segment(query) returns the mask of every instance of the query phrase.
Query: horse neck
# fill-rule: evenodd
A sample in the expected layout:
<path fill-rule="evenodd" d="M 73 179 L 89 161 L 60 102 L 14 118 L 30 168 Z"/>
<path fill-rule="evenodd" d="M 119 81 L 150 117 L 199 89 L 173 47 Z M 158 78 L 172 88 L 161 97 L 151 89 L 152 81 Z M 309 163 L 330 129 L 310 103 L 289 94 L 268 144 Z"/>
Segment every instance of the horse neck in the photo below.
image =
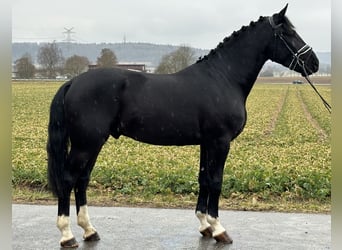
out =
<path fill-rule="evenodd" d="M 217 71 L 217 76 L 225 80 L 225 84 L 238 85 L 241 89 L 242 93 L 247 97 L 254 84 L 259 73 L 263 65 L 269 58 L 267 51 L 267 47 L 272 37 L 271 28 L 266 26 L 264 26 L 269 24 L 264 21 L 260 23 L 256 23 L 253 27 L 245 27 L 241 30 L 232 34 L 223 44 L 214 50 L 208 55 L 206 60 L 200 61 L 201 67 L 205 67 L 208 70 L 202 69 L 214 76 L 213 72 Z"/>

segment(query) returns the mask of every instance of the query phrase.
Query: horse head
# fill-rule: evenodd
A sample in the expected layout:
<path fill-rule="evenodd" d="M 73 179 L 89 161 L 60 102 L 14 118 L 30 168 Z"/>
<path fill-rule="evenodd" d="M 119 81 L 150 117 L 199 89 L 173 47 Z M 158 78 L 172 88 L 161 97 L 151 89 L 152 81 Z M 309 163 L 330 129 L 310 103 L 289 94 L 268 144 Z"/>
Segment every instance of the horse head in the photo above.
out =
<path fill-rule="evenodd" d="M 302 74 L 304 76 L 309 75 L 318 71 L 319 65 L 319 61 L 316 55 L 313 51 L 311 47 L 305 43 L 301 37 L 296 32 L 293 25 L 285 15 L 288 4 L 278 13 L 276 13 L 268 18 L 269 23 L 273 30 L 274 38 L 271 43 L 270 48 L 270 59 L 287 67 L 290 69 Z"/>

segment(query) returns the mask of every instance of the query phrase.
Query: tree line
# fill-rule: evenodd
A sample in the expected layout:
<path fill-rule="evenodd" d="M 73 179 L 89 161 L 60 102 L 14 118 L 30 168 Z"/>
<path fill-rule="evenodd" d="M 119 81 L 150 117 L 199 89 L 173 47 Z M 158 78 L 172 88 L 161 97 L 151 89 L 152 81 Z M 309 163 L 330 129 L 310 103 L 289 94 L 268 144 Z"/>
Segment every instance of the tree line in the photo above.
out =
<path fill-rule="evenodd" d="M 74 77 L 87 70 L 90 63 L 89 59 L 86 56 L 74 55 L 66 59 L 64 58 L 61 50 L 54 41 L 53 43 L 49 43 L 39 49 L 37 56 L 37 62 L 41 66 L 37 68 L 34 64 L 31 56 L 27 53 L 15 61 L 16 78 L 29 79 L 34 78 L 38 75 L 45 78 L 54 79 L 58 76 L 65 76 L 68 78 Z M 167 74 L 177 72 L 195 62 L 195 52 L 189 47 L 185 46 L 181 46 L 176 50 L 163 56 L 154 73 Z M 101 49 L 101 51 L 99 56 L 96 61 L 97 67 L 114 67 L 118 62 L 115 52 L 108 48 Z"/>
<path fill-rule="evenodd" d="M 53 79 L 60 75 L 67 76 L 65 77 L 71 78 L 87 70 L 90 63 L 87 57 L 82 56 L 78 55 L 74 55 L 66 59 L 64 58 L 61 50 L 54 41 L 53 43 L 49 43 L 39 49 L 37 57 L 37 61 L 41 67 L 37 68 L 33 63 L 32 57 L 27 53 L 22 56 L 22 57 L 15 61 L 15 65 L 16 77 L 26 79 L 34 78 L 37 74 L 41 76 L 46 78 Z M 100 56 L 97 59 L 97 65 L 100 67 L 113 67 L 117 63 L 117 59 L 115 53 L 109 49 L 102 49 Z"/>

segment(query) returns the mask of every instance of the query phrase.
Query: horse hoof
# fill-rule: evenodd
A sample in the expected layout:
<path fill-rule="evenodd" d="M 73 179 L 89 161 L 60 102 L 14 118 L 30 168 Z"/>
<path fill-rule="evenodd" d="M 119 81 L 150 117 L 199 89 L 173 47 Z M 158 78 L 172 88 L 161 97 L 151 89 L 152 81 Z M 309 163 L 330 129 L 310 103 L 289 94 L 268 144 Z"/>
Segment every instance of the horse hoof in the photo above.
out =
<path fill-rule="evenodd" d="M 211 227 L 210 226 L 208 227 L 202 231 L 199 232 L 201 233 L 203 237 L 210 237 L 211 239 L 213 231 Z"/>
<path fill-rule="evenodd" d="M 78 247 L 78 243 L 74 237 L 69 240 L 64 241 L 60 243 L 61 247 L 66 248 L 76 248 Z"/>
<path fill-rule="evenodd" d="M 96 241 L 100 240 L 99 234 L 96 232 L 84 238 L 84 241 Z"/>
<path fill-rule="evenodd" d="M 217 242 L 221 242 L 226 244 L 230 244 L 234 242 L 233 241 L 227 233 L 226 231 L 214 237 Z"/>

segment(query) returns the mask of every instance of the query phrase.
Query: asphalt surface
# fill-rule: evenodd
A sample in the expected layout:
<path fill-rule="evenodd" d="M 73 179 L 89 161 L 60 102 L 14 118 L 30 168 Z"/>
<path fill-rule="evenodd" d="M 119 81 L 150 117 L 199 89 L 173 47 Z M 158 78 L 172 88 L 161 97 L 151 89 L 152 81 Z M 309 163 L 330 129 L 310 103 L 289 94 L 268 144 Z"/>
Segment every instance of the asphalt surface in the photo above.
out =
<path fill-rule="evenodd" d="M 75 207 L 71 206 L 71 228 L 79 244 L 79 249 L 92 249 L 99 250 L 116 249 L 120 250 L 135 249 L 157 249 L 192 249 L 197 250 L 216 249 L 243 250 L 248 249 L 259 250 L 297 250 L 331 249 L 331 215 L 318 214 L 280 213 L 268 212 L 220 211 L 220 221 L 234 241 L 231 245 L 218 244 L 214 239 L 202 238 L 198 231 L 199 223 L 193 210 L 138 208 L 108 207 L 88 207 L 92 223 L 99 233 L 101 240 L 89 243 L 82 240 L 83 231 L 76 223 Z M 12 249 L 60 249 L 59 242 L 61 236 L 56 226 L 57 212 L 57 206 L 29 205 L 22 205 L 12 204 Z"/>

